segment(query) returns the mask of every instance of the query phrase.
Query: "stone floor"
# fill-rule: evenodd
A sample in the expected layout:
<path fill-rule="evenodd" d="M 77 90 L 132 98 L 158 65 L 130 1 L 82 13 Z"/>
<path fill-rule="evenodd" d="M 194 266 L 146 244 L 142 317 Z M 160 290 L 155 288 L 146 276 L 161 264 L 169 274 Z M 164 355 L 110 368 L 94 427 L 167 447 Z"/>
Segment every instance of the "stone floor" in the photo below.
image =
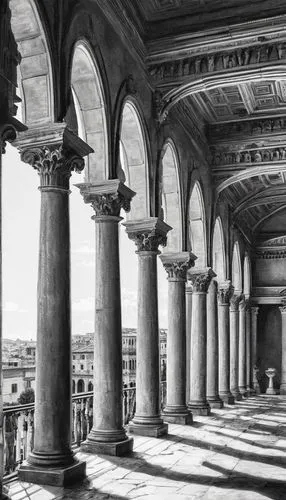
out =
<path fill-rule="evenodd" d="M 135 436 L 133 456 L 123 458 L 113 457 L 95 456 L 79 453 L 79 457 L 87 462 L 87 478 L 83 483 L 67 488 L 46 487 L 14 481 L 7 484 L 12 500 L 89 499 L 126 499 L 173 500 L 196 499 L 210 500 L 223 499 L 231 500 L 286 499 L 286 397 L 275 396 L 271 397 L 260 396 L 239 402 L 235 406 L 213 411 L 211 417 L 196 417 L 193 426 L 170 425 L 168 437 L 158 439 Z"/>

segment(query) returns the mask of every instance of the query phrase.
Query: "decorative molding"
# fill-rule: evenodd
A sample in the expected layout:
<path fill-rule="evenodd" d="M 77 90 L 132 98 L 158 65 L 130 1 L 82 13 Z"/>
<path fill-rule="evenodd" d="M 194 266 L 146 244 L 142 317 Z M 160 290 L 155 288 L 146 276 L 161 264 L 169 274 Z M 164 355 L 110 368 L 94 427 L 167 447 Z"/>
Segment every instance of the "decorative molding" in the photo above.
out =
<path fill-rule="evenodd" d="M 272 148 L 270 147 L 258 149 L 254 147 L 241 151 L 222 151 L 216 150 L 213 152 L 212 163 L 213 167 L 224 165 L 244 164 L 245 165 L 260 163 L 269 163 L 286 162 L 286 147 L 281 147 L 277 148 L 277 147 Z"/>
<path fill-rule="evenodd" d="M 259 249 L 255 249 L 255 257 L 258 259 L 285 259 L 286 257 L 286 247 L 282 249 L 269 248 Z"/>
<path fill-rule="evenodd" d="M 193 287 L 193 293 L 207 293 L 209 285 L 210 285 L 211 281 L 216 275 L 212 269 L 210 268 L 206 268 L 204 269 L 198 269 L 190 270 L 188 273 L 188 279 L 192 281 Z"/>
<path fill-rule="evenodd" d="M 218 302 L 219 305 L 229 305 L 231 297 L 232 297 L 234 290 L 233 286 L 232 286 L 230 281 L 226 281 L 224 284 L 220 283 L 218 285 L 218 290 L 217 294 Z"/>
<path fill-rule="evenodd" d="M 91 205 L 95 212 L 95 217 L 111 216 L 119 218 L 122 207 L 127 212 L 129 212 L 131 207 L 131 201 L 136 193 L 123 184 L 120 180 L 114 179 L 116 180 L 109 180 L 97 183 L 84 183 L 75 185 L 79 188 L 84 200 L 84 202 Z"/>
<path fill-rule="evenodd" d="M 214 143 L 221 142 L 228 142 L 235 139 L 244 137 L 248 140 L 252 137 L 258 137 L 262 136 L 264 137 L 273 134 L 285 133 L 286 129 L 286 117 L 278 117 L 276 118 L 268 118 L 256 120 L 239 120 L 234 122 L 211 125 L 208 128 L 207 134 L 210 141 Z"/>
<path fill-rule="evenodd" d="M 167 243 L 167 234 L 172 228 L 160 219 L 155 217 L 150 217 L 152 218 L 134 221 L 130 221 L 123 224 L 126 228 L 127 233 L 129 238 L 134 241 L 137 248 L 137 253 L 142 252 L 154 252 L 158 253 L 159 246 L 165 247 Z"/>
<path fill-rule="evenodd" d="M 166 253 L 160 256 L 160 258 L 168 276 L 168 280 L 173 281 L 186 281 L 187 277 L 187 273 L 188 269 L 189 269 L 195 265 L 195 261 L 197 257 L 193 254 L 188 252 L 182 252 L 180 253 Z"/>

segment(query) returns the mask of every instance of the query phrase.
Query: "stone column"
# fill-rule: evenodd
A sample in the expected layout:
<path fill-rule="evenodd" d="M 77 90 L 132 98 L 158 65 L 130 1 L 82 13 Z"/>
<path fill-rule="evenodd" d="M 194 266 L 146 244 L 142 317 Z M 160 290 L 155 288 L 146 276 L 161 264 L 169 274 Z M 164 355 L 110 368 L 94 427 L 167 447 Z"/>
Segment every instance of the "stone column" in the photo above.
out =
<path fill-rule="evenodd" d="M 167 349 L 167 403 L 163 413 L 164 420 L 171 423 L 184 424 L 192 424 L 192 415 L 188 410 L 186 404 L 186 309 L 185 288 L 187 269 L 194 265 L 195 256 L 187 252 L 181 253 L 166 253 L 160 256 L 163 264 L 168 274 L 168 326 Z"/>
<path fill-rule="evenodd" d="M 235 399 L 239 401 L 242 397 L 239 391 L 238 382 L 238 367 L 239 345 L 239 303 L 241 299 L 241 295 L 233 295 L 230 300 L 230 390 Z"/>
<path fill-rule="evenodd" d="M 191 283 L 187 281 L 185 290 L 186 296 L 186 401 L 190 400 L 189 399 L 190 393 L 190 355 L 191 337 L 192 315 L 192 296 L 193 288 Z"/>
<path fill-rule="evenodd" d="M 234 397 L 230 391 L 230 338 L 229 315 L 229 304 L 231 295 L 233 290 L 232 289 L 230 281 L 218 284 L 218 323 L 219 345 L 219 396 L 226 404 L 234 404 Z"/>
<path fill-rule="evenodd" d="M 136 242 L 139 268 L 138 279 L 138 313 L 136 371 L 136 413 L 129 425 L 129 432 L 137 434 L 158 437 L 167 433 L 168 425 L 163 422 L 160 413 L 160 374 L 159 343 L 158 308 L 157 277 L 157 258 L 159 245 L 165 246 L 167 239 L 166 234 L 171 228 L 160 219 L 153 217 L 144 220 L 132 221 L 124 223 L 129 238 Z"/>
<path fill-rule="evenodd" d="M 189 271 L 189 278 L 193 283 L 192 316 L 191 349 L 190 372 L 190 399 L 188 403 L 188 408 L 193 414 L 202 415 L 210 415 L 210 407 L 206 397 L 206 349 L 207 343 L 206 298 L 208 287 L 212 278 L 216 276 L 210 268 L 193 270 Z"/>
<path fill-rule="evenodd" d="M 212 280 L 209 287 L 207 297 L 207 392 L 206 390 L 207 400 L 211 408 L 222 408 L 223 402 L 220 398 L 218 392 L 218 322 L 217 299 L 217 281 Z"/>
<path fill-rule="evenodd" d="M 260 394 L 260 387 L 257 380 L 257 376 L 256 372 L 257 368 L 257 320 L 259 309 L 259 307 L 252 306 L 251 309 L 251 334 L 252 332 L 251 357 L 252 361 L 251 364 L 252 384 L 254 391 L 256 394 Z"/>
<path fill-rule="evenodd" d="M 249 300 L 247 300 L 246 303 L 245 316 L 246 314 L 246 384 L 247 394 L 250 395 L 254 392 L 252 386 L 252 379 L 251 358 L 251 308 Z"/>
<path fill-rule="evenodd" d="M 239 390 L 242 396 L 247 396 L 246 385 L 246 316 L 245 312 L 246 304 L 244 296 L 239 304 Z"/>
<path fill-rule="evenodd" d="M 109 455 L 123 455 L 133 450 L 133 439 L 127 437 L 123 424 L 122 413 L 122 390 L 123 386 L 122 373 L 122 340 L 119 247 L 118 224 L 121 219 L 120 214 L 121 208 L 129 212 L 131 199 L 136 194 L 119 181 L 115 179 L 91 184 L 84 184 L 78 185 L 85 202 L 91 204 L 95 212 L 93 218 L 95 225 L 95 319 L 94 344 L 94 392 L 93 415 L 93 426 L 86 440 L 81 446 L 82 451 L 96 454 L 101 453 Z"/>
<path fill-rule="evenodd" d="M 71 339 L 70 316 L 70 244 L 69 221 L 69 182 L 72 171 L 81 171 L 84 166 L 83 157 L 93 150 L 66 128 L 64 124 L 60 123 L 46 129 L 29 130 L 17 143 L 21 150 L 21 159 L 37 170 L 40 178 L 41 207 L 39 256 L 37 349 L 35 405 L 35 423 L 34 448 L 28 457 L 27 462 L 20 466 L 19 476 L 22 481 L 60 485 L 83 478 L 85 474 L 85 463 L 76 460 L 71 449 Z"/>
<path fill-rule="evenodd" d="M 283 305 L 278 309 L 280 309 L 282 322 L 281 327 L 281 337 L 282 341 L 281 360 L 281 375 L 280 392 L 281 396 L 286 394 L 286 301 L 284 298 L 283 300 Z"/>

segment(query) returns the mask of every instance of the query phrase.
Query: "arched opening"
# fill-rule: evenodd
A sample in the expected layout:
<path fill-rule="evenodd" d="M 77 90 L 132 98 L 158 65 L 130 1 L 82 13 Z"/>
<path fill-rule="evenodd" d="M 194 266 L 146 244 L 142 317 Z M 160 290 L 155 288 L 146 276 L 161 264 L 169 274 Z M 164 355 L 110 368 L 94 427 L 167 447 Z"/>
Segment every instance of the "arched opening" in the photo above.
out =
<path fill-rule="evenodd" d="M 102 80 L 100 76 L 100 71 L 90 48 L 85 41 L 79 41 L 75 46 L 72 60 L 71 81 L 71 85 L 73 101 L 66 118 L 68 123 L 80 137 L 83 140 L 93 148 L 94 152 L 89 155 L 85 162 L 85 182 L 93 183 L 101 180 L 108 179 L 109 175 L 108 160 L 108 141 L 106 111 L 105 99 Z"/>
<path fill-rule="evenodd" d="M 244 277 L 243 284 L 244 294 L 246 298 L 249 298 L 251 294 L 251 266 L 250 259 L 248 254 L 246 254 L 244 260 Z"/>
<path fill-rule="evenodd" d="M 243 288 L 242 287 L 242 278 L 241 261 L 239 245 L 237 241 L 236 241 L 234 245 L 233 251 L 232 262 L 232 284 L 234 288 L 234 291 L 239 294 L 242 293 Z"/>
<path fill-rule="evenodd" d="M 217 276 L 217 280 L 219 283 L 226 280 L 226 263 L 225 250 L 224 237 L 222 225 L 220 217 L 217 217 L 214 228 L 212 253 L 213 257 L 212 262 L 213 269 Z"/>
<path fill-rule="evenodd" d="M 88 391 L 93 391 L 93 383 L 90 381 L 89 380 L 88 387 Z"/>
<path fill-rule="evenodd" d="M 173 228 L 168 234 L 166 251 L 172 251 L 177 252 L 182 251 L 182 218 L 181 195 L 178 163 L 178 159 L 174 145 L 169 140 L 163 148 L 162 159 L 162 206 L 164 214 L 164 221 Z"/>
<path fill-rule="evenodd" d="M 77 383 L 77 392 L 80 393 L 85 392 L 85 385 L 84 380 L 80 379 L 79 379 Z"/>
<path fill-rule="evenodd" d="M 130 101 L 126 101 L 123 107 L 121 119 L 120 134 L 120 148 L 119 146 L 120 157 L 119 168 L 117 174 L 119 179 L 125 182 L 127 186 L 137 193 L 132 201 L 130 215 L 129 213 L 127 219 L 143 219 L 150 216 L 149 201 L 149 189 L 148 166 L 146 135 L 142 119 L 134 103 Z"/>
<path fill-rule="evenodd" d="M 205 268 L 207 264 L 206 239 L 206 232 L 205 211 L 203 198 L 201 189 L 200 185 L 197 181 L 193 188 L 191 196 L 189 201 L 188 214 L 188 219 L 189 239 L 191 246 L 191 251 L 195 254 L 197 258 L 196 263 L 196 268 Z"/>
<path fill-rule="evenodd" d="M 76 381 L 72 380 L 72 394 L 76 393 L 75 392 L 75 382 Z"/>

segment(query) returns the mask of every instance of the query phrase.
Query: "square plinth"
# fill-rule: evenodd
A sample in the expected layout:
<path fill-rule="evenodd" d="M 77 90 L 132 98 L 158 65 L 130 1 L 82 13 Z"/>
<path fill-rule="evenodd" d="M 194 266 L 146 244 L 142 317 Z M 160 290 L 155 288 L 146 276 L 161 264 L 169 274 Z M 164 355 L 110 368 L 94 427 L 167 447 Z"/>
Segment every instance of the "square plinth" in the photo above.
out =
<path fill-rule="evenodd" d="M 159 437 L 168 434 L 168 424 L 162 423 L 164 424 L 156 425 L 138 424 L 131 422 L 128 427 L 128 431 L 131 433 L 140 435 L 144 436 L 155 437 Z"/>
<path fill-rule="evenodd" d="M 164 413 L 163 411 L 163 417 L 166 422 L 175 424 L 184 425 L 192 425 L 193 421 L 192 415 L 191 413 L 181 414 L 172 414 Z"/>
<path fill-rule="evenodd" d="M 38 467 L 32 465 L 27 462 L 23 462 L 18 472 L 18 476 L 21 481 L 31 483 L 55 486 L 65 486 L 69 484 L 83 480 L 86 476 L 86 462 L 76 462 L 72 465 L 61 468 Z"/>
<path fill-rule="evenodd" d="M 190 409 L 193 415 L 204 416 L 209 416 L 211 412 L 211 409 L 208 405 L 207 407 L 190 407 Z"/>
<path fill-rule="evenodd" d="M 212 401 L 208 400 L 208 402 L 211 408 L 215 409 L 219 409 L 223 408 L 224 404 L 222 400 L 216 400 Z"/>
<path fill-rule="evenodd" d="M 226 404 L 230 405 L 234 405 L 235 403 L 235 397 L 232 395 L 220 395 L 220 397 L 223 401 Z"/>
<path fill-rule="evenodd" d="M 111 443 L 105 442 L 99 442 L 93 441 L 88 439 L 81 444 L 81 451 L 87 453 L 108 455 L 111 456 L 122 456 L 131 453 L 133 449 L 133 438 L 128 437 L 125 441 Z"/>

